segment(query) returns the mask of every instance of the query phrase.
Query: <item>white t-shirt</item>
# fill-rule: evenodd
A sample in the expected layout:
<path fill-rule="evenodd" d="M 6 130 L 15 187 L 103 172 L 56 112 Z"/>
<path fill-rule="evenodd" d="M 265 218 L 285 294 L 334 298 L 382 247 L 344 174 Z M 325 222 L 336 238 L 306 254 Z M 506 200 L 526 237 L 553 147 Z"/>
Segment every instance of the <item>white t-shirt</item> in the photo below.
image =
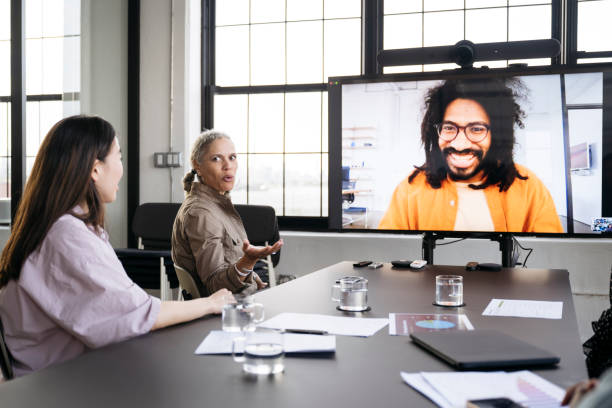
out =
<path fill-rule="evenodd" d="M 470 183 L 462 182 L 455 182 L 458 196 L 458 201 L 457 214 L 454 227 L 454 231 L 494 231 L 494 225 L 487 202 L 484 190 L 477 190 L 469 187 Z"/>

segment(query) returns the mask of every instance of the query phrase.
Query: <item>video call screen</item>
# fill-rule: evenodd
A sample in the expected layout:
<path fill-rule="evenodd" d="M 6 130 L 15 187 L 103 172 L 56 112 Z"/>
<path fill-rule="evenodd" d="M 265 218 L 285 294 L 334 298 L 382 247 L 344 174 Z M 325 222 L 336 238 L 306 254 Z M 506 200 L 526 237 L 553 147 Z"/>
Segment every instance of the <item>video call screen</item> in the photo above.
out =
<path fill-rule="evenodd" d="M 611 196 L 612 137 L 611 112 L 612 77 L 609 66 L 599 67 L 588 72 L 527 72 L 514 76 L 506 72 L 486 73 L 483 78 L 505 79 L 513 93 L 511 97 L 520 109 L 522 127 L 513 122 L 514 142 L 511 148 L 501 146 L 511 133 L 500 130 L 500 113 L 493 110 L 495 102 L 504 103 L 497 95 L 485 95 L 490 113 L 481 103 L 464 97 L 442 96 L 443 104 L 425 103 L 434 89 L 451 80 L 462 81 L 462 76 L 429 76 L 368 80 L 353 77 L 330 82 L 330 227 L 338 229 L 502 232 L 525 233 L 597 234 L 612 230 Z M 529 175 L 527 181 L 516 178 L 502 193 L 496 183 L 484 188 L 472 188 L 484 182 L 485 178 L 507 180 L 509 166 L 498 163 L 513 163 L 521 176 Z M 428 156 L 422 135 L 424 126 L 430 132 L 425 143 L 431 143 Z M 411 183 L 407 178 L 418 168 L 422 169 Z M 505 129 L 513 111 L 505 115 Z M 472 85 L 479 77 L 471 74 Z"/>

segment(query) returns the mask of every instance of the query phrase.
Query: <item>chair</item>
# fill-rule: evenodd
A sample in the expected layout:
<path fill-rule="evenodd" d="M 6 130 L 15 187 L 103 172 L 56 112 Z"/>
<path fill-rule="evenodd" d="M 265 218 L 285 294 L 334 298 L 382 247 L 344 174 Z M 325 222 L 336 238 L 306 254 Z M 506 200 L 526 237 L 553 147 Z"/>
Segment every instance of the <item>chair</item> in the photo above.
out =
<path fill-rule="evenodd" d="M 180 203 L 145 203 L 137 207 L 132 224 L 132 230 L 138 241 L 138 249 L 169 250 L 171 247 L 171 239 L 174 221 L 181 205 Z"/>
<path fill-rule="evenodd" d="M 246 205 L 236 204 L 235 207 L 243 222 L 250 243 L 254 245 L 267 245 L 275 243 L 280 237 L 276 215 L 273 207 L 261 205 Z M 274 268 L 278 263 L 280 259 L 280 250 L 274 254 L 268 256 L 265 260 L 259 261 L 255 268 L 262 269 L 267 273 L 270 286 L 275 286 L 277 282 L 276 275 Z"/>
<path fill-rule="evenodd" d="M 132 280 L 144 289 L 160 289 L 160 299 L 165 300 L 172 300 L 172 294 L 171 289 L 178 288 L 179 284 L 170 252 L 172 229 L 180 204 L 176 203 L 146 203 L 137 207 L 132 225 L 132 231 L 138 239 L 138 249 L 114 249 L 128 275 Z M 181 293 L 179 289 L 179 298 Z"/>
<path fill-rule="evenodd" d="M 12 368 L 12 358 L 8 349 L 5 342 L 3 328 L 1 320 L 0 323 L 0 368 L 2 375 L 5 380 L 9 380 L 13 378 L 14 374 Z"/>
<path fill-rule="evenodd" d="M 196 299 L 201 297 L 196 281 L 190 272 L 181 267 L 177 265 L 173 265 L 179 282 L 180 288 L 182 288 L 181 293 L 184 300 Z"/>

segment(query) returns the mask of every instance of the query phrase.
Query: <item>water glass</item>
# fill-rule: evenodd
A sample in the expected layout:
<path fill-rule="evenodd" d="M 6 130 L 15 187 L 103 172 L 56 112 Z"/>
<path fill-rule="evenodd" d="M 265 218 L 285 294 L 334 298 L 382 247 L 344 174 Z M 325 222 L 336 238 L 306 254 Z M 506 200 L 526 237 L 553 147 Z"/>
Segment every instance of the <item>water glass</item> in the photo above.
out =
<path fill-rule="evenodd" d="M 435 304 L 441 306 L 455 307 L 463 305 L 463 277 L 458 275 L 438 275 L 436 278 L 436 285 Z"/>
<path fill-rule="evenodd" d="M 367 298 L 368 286 L 367 288 L 368 280 L 362 277 L 348 276 L 337 280 L 332 287 L 332 293 L 331 297 L 332 301 L 339 302 L 338 308 L 345 311 L 361 312 L 362 311 L 368 310 Z"/>
<path fill-rule="evenodd" d="M 243 336 L 234 338 L 232 344 L 232 355 L 235 361 L 243 364 L 243 372 L 256 375 L 268 375 L 280 373 L 284 371 L 284 346 L 282 333 L 271 331 L 269 332 L 255 332 L 247 333 Z"/>
<path fill-rule="evenodd" d="M 256 324 L 262 322 L 264 319 L 264 308 L 262 304 L 254 302 L 253 296 L 243 296 L 245 297 L 236 296 L 236 302 L 226 304 L 222 310 L 222 325 L 223 331 L 233 332 L 254 331 L 256 327 Z"/>

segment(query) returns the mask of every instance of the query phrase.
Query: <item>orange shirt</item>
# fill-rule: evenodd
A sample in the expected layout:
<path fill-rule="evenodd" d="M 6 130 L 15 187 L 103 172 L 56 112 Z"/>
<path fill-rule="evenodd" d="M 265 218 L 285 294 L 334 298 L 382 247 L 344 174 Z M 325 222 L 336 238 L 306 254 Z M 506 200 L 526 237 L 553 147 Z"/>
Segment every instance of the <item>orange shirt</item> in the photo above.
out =
<path fill-rule="evenodd" d="M 547 188 L 535 174 L 523 166 L 515 165 L 520 175 L 529 177 L 525 180 L 516 178 L 508 190 L 499 193 L 499 186 L 488 186 L 484 191 L 495 230 L 499 232 L 525 232 L 562 233 L 563 229 L 552 198 Z M 429 230 L 452 231 L 455 225 L 458 203 L 458 197 L 455 183 L 449 179 L 443 181 L 439 189 L 434 189 L 427 183 L 425 174 L 421 171 L 410 184 L 407 177 L 395 189 L 388 209 L 379 224 L 378 229 Z"/>

